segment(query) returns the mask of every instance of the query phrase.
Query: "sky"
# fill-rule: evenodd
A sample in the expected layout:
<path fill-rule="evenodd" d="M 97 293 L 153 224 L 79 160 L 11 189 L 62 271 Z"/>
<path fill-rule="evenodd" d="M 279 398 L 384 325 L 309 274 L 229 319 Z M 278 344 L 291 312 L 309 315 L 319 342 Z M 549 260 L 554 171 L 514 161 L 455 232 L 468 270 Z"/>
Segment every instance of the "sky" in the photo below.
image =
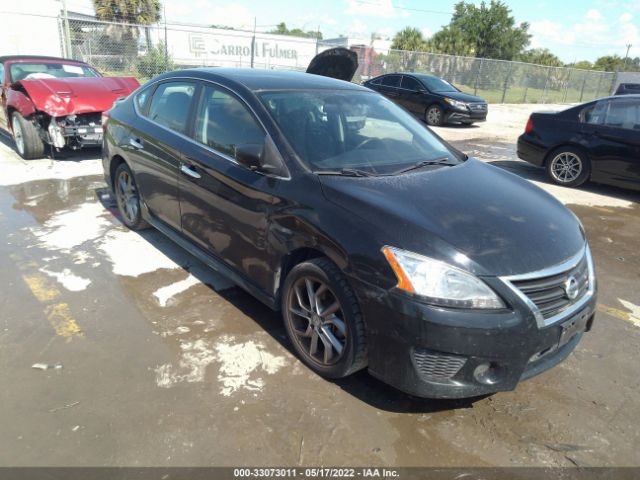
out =
<path fill-rule="evenodd" d="M 283 20 L 289 28 L 320 29 L 326 39 L 343 35 L 368 39 L 373 32 L 387 38 L 407 26 L 419 28 L 427 38 L 449 22 L 456 0 L 321 0 L 313 2 L 300 0 L 272 0 L 260 2 L 256 0 L 161 0 L 165 6 L 168 22 L 203 24 L 222 24 L 237 28 L 252 29 L 255 18 L 258 31 L 267 31 Z M 632 45 L 629 54 L 632 58 L 640 55 L 640 0 L 506 0 L 517 22 L 529 22 L 532 36 L 530 48 L 547 48 L 567 63 L 582 60 L 594 61 L 598 56 L 618 54 L 624 58 L 628 44 Z M 91 0 L 67 0 L 68 10 L 84 12 L 91 11 Z"/>

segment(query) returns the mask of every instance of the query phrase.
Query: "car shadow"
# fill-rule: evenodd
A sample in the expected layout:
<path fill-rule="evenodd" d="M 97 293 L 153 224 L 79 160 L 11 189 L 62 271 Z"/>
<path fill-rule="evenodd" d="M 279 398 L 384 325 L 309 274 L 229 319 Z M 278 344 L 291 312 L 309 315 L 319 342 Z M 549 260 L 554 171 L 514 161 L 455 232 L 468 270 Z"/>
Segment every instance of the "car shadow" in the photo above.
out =
<path fill-rule="evenodd" d="M 79 162 L 86 160 L 95 160 L 101 158 L 101 146 L 84 148 L 80 150 L 73 150 L 66 148 L 58 151 L 49 145 L 46 145 L 44 155 L 42 158 L 46 159 Z M 16 150 L 15 142 L 10 134 L 6 131 L 0 130 L 0 143 L 11 149 L 18 158 L 21 158 Z"/>
<path fill-rule="evenodd" d="M 611 186 L 592 182 L 588 182 L 576 188 L 564 187 L 554 184 L 548 177 L 544 168 L 539 167 L 520 160 L 491 160 L 486 163 L 488 163 L 508 171 L 528 180 L 543 183 L 554 186 L 557 188 L 565 188 L 568 190 L 577 190 L 610 197 L 629 202 L 640 203 L 640 192 L 619 187 Z"/>
<path fill-rule="evenodd" d="M 294 357 L 297 356 L 288 337 L 279 312 L 275 312 L 238 286 L 233 285 L 216 288 L 205 273 L 212 270 L 155 229 L 149 229 L 135 232 L 178 265 L 191 274 L 243 314 L 251 319 Z M 423 399 L 406 394 L 371 376 L 367 371 L 363 370 L 346 378 L 333 381 L 341 389 L 376 409 L 396 413 L 429 413 L 438 411 L 471 408 L 474 402 L 486 397 L 458 400 Z M 122 224 L 121 218 L 114 198 L 107 187 L 95 190 L 96 197 L 104 207 Z M 322 379 L 328 383 L 333 380 Z"/>
<path fill-rule="evenodd" d="M 460 123 L 447 123 L 440 125 L 436 126 L 432 126 L 427 123 L 423 118 L 416 117 L 422 124 L 430 128 L 434 128 L 438 129 L 440 128 L 463 129 L 476 129 L 480 126 L 475 123 L 468 124 Z"/>

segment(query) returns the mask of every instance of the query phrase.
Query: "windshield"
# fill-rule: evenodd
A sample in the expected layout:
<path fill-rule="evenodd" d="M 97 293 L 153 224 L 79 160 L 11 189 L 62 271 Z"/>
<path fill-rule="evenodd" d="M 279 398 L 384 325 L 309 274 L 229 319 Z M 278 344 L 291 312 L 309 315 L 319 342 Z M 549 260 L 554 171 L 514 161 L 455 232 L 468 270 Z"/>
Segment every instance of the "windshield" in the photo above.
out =
<path fill-rule="evenodd" d="M 298 155 L 315 171 L 339 171 L 343 169 L 356 169 L 373 174 L 391 174 L 421 162 L 433 161 L 459 163 L 453 152 L 417 120 L 395 104 L 376 93 L 347 90 L 343 91 L 282 91 L 261 93 L 260 98 Z"/>
<path fill-rule="evenodd" d="M 459 91 L 452 85 L 448 82 L 442 79 L 436 77 L 428 76 L 420 76 L 416 78 L 418 78 L 429 91 L 436 92 L 455 92 Z"/>
<path fill-rule="evenodd" d="M 101 75 L 92 68 L 87 66 L 74 64 L 38 62 L 28 63 L 12 63 L 9 68 L 11 81 L 16 82 L 21 80 L 38 79 L 62 78 L 75 77 L 97 77 Z"/>

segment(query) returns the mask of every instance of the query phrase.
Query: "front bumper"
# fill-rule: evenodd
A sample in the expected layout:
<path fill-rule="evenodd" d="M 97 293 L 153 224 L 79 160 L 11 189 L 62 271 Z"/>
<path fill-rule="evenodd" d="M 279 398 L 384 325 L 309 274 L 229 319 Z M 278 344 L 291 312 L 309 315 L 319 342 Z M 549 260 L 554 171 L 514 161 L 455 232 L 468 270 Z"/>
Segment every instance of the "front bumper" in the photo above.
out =
<path fill-rule="evenodd" d="M 563 361 L 580 341 L 583 333 L 591 328 L 594 317 L 596 298 L 595 291 L 578 312 L 541 329 L 537 324 L 533 312 L 509 288 L 499 292 L 512 308 L 501 311 L 489 312 L 449 309 L 427 305 L 402 293 L 384 290 L 355 282 L 367 328 L 370 374 L 409 394 L 430 398 L 465 398 L 514 389 L 519 382 L 541 373 Z"/>
<path fill-rule="evenodd" d="M 101 146 L 103 137 L 103 127 L 100 125 L 68 125 L 70 124 L 60 125 L 54 118 L 50 123 L 47 130 L 49 143 L 58 148 L 63 148 L 66 146 L 78 147 L 87 146 Z"/>
<path fill-rule="evenodd" d="M 445 113 L 445 122 L 449 123 L 452 122 L 459 122 L 468 123 L 481 122 L 486 121 L 488 110 L 480 111 L 461 110 L 453 109 Z"/>

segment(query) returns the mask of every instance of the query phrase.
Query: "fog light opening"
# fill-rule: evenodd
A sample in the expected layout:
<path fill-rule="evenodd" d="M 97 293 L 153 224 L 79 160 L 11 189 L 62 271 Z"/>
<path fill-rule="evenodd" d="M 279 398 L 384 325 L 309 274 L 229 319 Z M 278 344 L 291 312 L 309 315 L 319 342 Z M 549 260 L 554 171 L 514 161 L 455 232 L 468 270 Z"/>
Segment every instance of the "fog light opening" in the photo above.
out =
<path fill-rule="evenodd" d="M 477 381 L 484 384 L 491 385 L 496 384 L 500 380 L 501 372 L 501 368 L 498 363 L 492 362 L 487 362 L 479 365 L 475 368 L 474 372 L 474 376 Z"/>

